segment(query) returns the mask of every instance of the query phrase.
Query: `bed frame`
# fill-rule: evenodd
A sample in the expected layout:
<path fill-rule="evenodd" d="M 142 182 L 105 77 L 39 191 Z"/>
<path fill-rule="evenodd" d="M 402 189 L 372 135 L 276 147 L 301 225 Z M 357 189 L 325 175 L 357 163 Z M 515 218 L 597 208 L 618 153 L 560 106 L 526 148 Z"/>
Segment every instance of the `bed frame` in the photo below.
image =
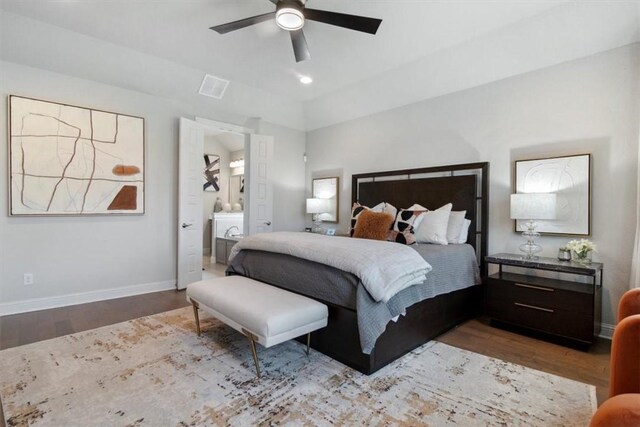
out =
<path fill-rule="evenodd" d="M 401 316 L 397 322 L 390 322 L 385 331 L 377 340 L 374 350 L 368 355 L 361 352 L 356 310 L 325 302 L 329 309 L 329 321 L 327 327 L 312 334 L 311 347 L 365 374 L 371 374 L 414 349 L 466 320 L 480 315 L 482 311 L 483 286 L 472 287 L 427 299 L 408 308 L 405 316 Z M 399 208 L 417 203 L 431 209 L 435 209 L 449 202 L 453 202 L 453 210 L 467 210 L 466 217 L 471 220 L 467 242 L 475 248 L 482 276 L 486 277 L 487 233 L 489 197 L 489 163 L 483 162 L 395 171 L 358 174 L 352 176 L 352 200 L 370 206 L 385 201 Z"/>

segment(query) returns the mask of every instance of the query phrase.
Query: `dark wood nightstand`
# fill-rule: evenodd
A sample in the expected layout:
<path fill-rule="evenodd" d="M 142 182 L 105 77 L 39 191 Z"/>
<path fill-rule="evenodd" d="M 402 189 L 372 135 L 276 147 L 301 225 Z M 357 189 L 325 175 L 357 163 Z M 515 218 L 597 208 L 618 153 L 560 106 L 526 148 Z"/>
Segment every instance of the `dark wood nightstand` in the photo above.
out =
<path fill-rule="evenodd" d="M 498 272 L 487 277 L 486 284 L 485 307 L 486 314 L 490 317 L 492 326 L 515 327 L 519 331 L 530 331 L 543 338 L 551 338 L 556 342 L 587 350 L 600 330 L 603 264 L 594 262 L 588 265 L 583 265 L 575 262 L 541 257 L 534 260 L 529 260 L 515 254 L 501 253 L 485 257 L 487 264 L 498 264 Z M 588 276 L 590 283 L 541 277 L 528 274 L 523 269 L 543 270 L 564 273 L 576 276 Z M 503 266 L 510 266 L 518 272 L 503 272 Z"/>

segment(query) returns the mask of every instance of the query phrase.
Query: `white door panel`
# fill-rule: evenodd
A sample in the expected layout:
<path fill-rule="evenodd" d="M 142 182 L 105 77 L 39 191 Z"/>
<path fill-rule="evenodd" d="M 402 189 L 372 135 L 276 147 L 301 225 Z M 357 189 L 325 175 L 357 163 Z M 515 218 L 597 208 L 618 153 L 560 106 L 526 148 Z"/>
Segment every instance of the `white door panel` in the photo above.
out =
<path fill-rule="evenodd" d="M 178 276 L 177 285 L 178 289 L 184 289 L 188 284 L 202 279 L 202 235 L 203 231 L 202 214 L 203 209 L 202 184 L 202 162 L 204 139 L 204 127 L 192 120 L 181 118 L 179 129 L 179 198 L 178 247 Z"/>
<path fill-rule="evenodd" d="M 273 168 L 273 137 L 262 135 L 253 134 L 249 136 L 249 148 L 245 154 L 248 159 L 248 168 L 245 168 L 245 182 L 249 181 L 245 188 L 249 202 L 248 215 L 248 220 L 245 226 L 245 233 L 252 234 L 267 232 L 271 232 L 273 228 L 273 186 L 272 182 Z"/>

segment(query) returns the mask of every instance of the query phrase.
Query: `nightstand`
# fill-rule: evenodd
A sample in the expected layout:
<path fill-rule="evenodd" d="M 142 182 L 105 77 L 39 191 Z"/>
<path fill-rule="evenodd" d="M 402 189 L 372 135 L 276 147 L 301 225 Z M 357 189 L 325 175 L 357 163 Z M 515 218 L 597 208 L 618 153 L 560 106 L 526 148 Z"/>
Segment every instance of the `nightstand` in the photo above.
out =
<path fill-rule="evenodd" d="M 594 262 L 588 265 L 584 265 L 571 261 L 561 261 L 555 258 L 540 257 L 534 260 L 524 259 L 521 255 L 502 253 L 485 257 L 486 264 L 498 264 L 498 272 L 487 277 L 485 295 L 485 312 L 490 317 L 492 326 L 505 327 L 519 331 L 534 332 L 539 337 L 551 339 L 556 342 L 585 350 L 594 342 L 594 337 L 600 331 L 603 264 Z M 541 270 L 570 274 L 574 280 L 562 280 L 537 276 L 527 273 L 526 269 Z M 589 284 L 575 280 L 579 276 L 587 276 Z M 503 272 L 503 266 L 509 266 L 518 272 Z"/>

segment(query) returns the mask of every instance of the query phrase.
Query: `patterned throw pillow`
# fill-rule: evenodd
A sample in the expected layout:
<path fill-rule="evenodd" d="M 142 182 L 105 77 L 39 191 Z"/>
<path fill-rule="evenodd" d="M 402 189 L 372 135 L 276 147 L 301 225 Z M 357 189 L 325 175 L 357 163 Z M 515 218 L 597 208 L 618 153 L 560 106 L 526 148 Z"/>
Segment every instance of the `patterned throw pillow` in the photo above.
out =
<path fill-rule="evenodd" d="M 362 238 L 376 240 L 386 240 L 390 228 L 394 221 L 394 217 L 389 214 L 384 212 L 375 212 L 365 209 L 359 214 L 353 235 L 354 238 Z"/>
<path fill-rule="evenodd" d="M 425 211 L 426 210 L 415 210 L 401 209 L 398 213 L 392 230 L 389 232 L 387 240 L 393 241 L 404 244 L 409 245 L 416 243 L 416 239 L 414 233 L 414 225 Z"/>

